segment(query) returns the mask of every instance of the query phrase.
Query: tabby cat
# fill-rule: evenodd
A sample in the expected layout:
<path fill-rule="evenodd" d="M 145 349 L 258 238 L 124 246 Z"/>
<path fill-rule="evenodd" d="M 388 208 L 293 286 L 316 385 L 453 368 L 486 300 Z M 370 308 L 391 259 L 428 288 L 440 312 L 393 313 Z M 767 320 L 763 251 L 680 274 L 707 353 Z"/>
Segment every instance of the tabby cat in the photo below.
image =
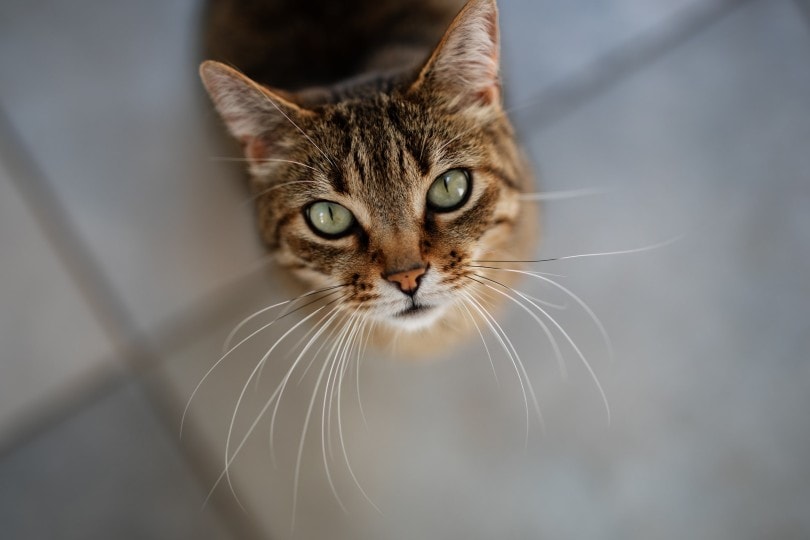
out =
<path fill-rule="evenodd" d="M 531 188 L 533 178 L 502 105 L 497 10 L 494 0 L 471 0 L 463 6 L 452 0 L 377 0 L 286 2 L 279 0 L 218 0 L 211 3 L 208 14 L 208 59 L 200 68 L 203 83 L 231 134 L 242 144 L 250 173 L 260 234 L 275 259 L 333 303 L 332 311 L 374 322 L 374 340 L 384 344 L 399 335 L 399 345 L 416 352 L 465 336 L 487 303 L 505 296 L 495 294 L 482 266 L 488 261 L 523 260 L 534 244 L 537 223 L 533 205 L 522 203 L 520 195 Z M 499 278 L 506 284 L 514 273 Z"/>

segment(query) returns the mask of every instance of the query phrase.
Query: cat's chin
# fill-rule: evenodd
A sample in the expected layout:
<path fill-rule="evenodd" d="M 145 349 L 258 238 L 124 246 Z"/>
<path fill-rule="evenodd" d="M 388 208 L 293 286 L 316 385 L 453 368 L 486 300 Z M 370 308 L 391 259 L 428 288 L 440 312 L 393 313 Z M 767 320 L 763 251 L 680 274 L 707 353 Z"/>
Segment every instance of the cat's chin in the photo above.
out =
<path fill-rule="evenodd" d="M 414 305 L 386 318 L 386 323 L 394 329 L 409 332 L 418 332 L 431 327 L 442 317 L 446 310 L 443 306 L 435 305 Z"/>

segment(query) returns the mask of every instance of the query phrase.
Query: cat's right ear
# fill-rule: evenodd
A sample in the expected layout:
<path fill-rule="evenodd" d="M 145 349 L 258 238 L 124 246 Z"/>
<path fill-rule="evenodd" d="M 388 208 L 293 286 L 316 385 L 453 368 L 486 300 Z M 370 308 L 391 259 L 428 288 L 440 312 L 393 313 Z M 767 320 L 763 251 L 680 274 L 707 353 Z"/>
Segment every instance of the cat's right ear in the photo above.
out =
<path fill-rule="evenodd" d="M 426 89 L 430 94 L 439 97 L 453 109 L 489 109 L 500 107 L 501 91 L 499 76 L 499 45 L 498 12 L 495 0 L 469 0 L 456 17 L 423 67 L 410 90 Z"/>
<path fill-rule="evenodd" d="M 299 107 L 281 94 L 258 84 L 238 71 L 222 63 L 208 60 L 200 65 L 200 73 L 203 83 L 217 110 L 232 135 L 243 143 L 247 157 L 254 160 L 258 160 L 268 157 L 273 134 L 284 123 L 293 123 L 293 118 L 304 116 L 312 113 Z"/>

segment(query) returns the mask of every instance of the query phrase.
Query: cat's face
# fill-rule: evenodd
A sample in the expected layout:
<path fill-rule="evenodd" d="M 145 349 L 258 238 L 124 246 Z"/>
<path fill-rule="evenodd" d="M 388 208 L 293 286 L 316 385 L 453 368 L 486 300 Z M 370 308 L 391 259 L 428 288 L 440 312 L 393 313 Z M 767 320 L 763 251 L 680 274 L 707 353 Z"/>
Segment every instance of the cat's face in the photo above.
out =
<path fill-rule="evenodd" d="M 281 263 L 316 288 L 333 287 L 342 308 L 399 329 L 415 330 L 435 324 L 476 287 L 475 260 L 520 256 L 527 219 L 517 198 L 530 179 L 501 105 L 497 74 L 497 30 L 492 2 L 474 2 L 461 13 L 423 69 L 411 80 L 326 103 L 306 104 L 308 99 L 268 91 L 220 64 L 204 64 L 203 78 L 230 130 L 244 142 L 257 199 L 259 227 L 265 241 Z"/>
<path fill-rule="evenodd" d="M 397 96 L 378 95 L 375 99 L 340 104 L 319 110 L 316 115 L 299 125 L 309 138 L 294 130 L 287 135 L 295 141 L 283 158 L 303 164 L 284 162 L 256 163 L 253 168 L 255 187 L 259 196 L 260 229 L 268 244 L 277 251 L 279 260 L 317 287 L 347 285 L 346 307 L 402 328 L 420 328 L 439 318 L 471 283 L 467 264 L 507 247 L 511 231 L 520 211 L 514 166 L 503 162 L 503 154 L 517 157 L 508 126 L 502 118 L 482 119 L 443 113 L 426 101 L 410 101 Z"/>

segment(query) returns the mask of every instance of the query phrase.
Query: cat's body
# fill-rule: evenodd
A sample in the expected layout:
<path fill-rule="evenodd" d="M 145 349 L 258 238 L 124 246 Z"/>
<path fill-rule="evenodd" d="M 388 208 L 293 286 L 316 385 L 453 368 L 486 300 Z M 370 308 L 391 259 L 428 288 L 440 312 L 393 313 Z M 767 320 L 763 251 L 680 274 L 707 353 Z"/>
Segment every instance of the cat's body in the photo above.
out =
<path fill-rule="evenodd" d="M 493 301 L 503 303 L 480 267 L 487 260 L 525 260 L 536 236 L 537 225 L 532 206 L 520 202 L 520 194 L 531 189 L 532 178 L 501 105 L 498 59 L 497 12 L 493 0 L 471 0 L 454 20 L 460 1 L 357 0 L 349 3 L 318 1 L 305 3 L 274 1 L 216 0 L 209 9 L 208 51 L 214 58 L 233 64 L 253 80 L 217 62 L 204 62 L 201 71 L 205 85 L 232 134 L 242 142 L 249 164 L 261 236 L 278 261 L 315 288 L 323 288 L 336 309 L 328 324 L 344 324 L 347 317 L 374 320 L 378 343 L 404 332 L 398 346 L 408 350 L 429 349 L 460 337 Z M 513 273 L 498 278 L 508 283 Z"/>
<path fill-rule="evenodd" d="M 288 0 L 212 0 L 208 6 L 205 40 L 207 57 L 236 67 L 253 80 L 271 87 L 291 91 L 314 87 L 332 86 L 362 75 L 378 75 L 409 68 L 418 69 L 438 42 L 453 18 L 464 5 L 464 0 L 355 0 L 340 2 L 329 0 L 310 0 L 303 2 Z"/>

